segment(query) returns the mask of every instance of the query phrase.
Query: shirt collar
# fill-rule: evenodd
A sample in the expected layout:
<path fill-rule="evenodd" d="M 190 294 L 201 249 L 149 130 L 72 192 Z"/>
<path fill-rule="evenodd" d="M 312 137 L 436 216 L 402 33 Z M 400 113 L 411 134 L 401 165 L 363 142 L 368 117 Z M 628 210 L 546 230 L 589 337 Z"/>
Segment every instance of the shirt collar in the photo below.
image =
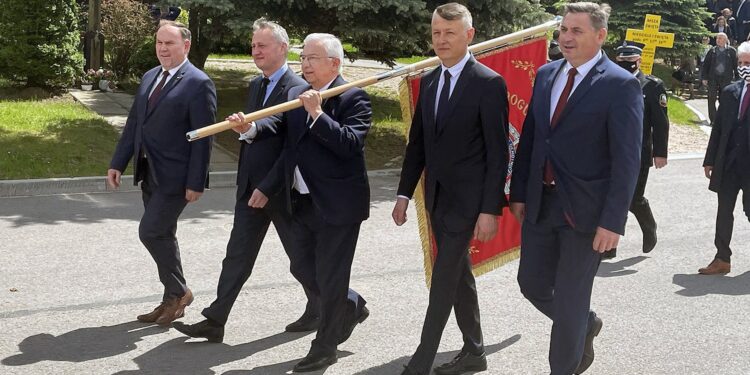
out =
<path fill-rule="evenodd" d="M 447 69 L 450 73 L 452 78 L 453 77 L 457 77 L 462 71 L 469 59 L 471 55 L 468 51 L 467 51 L 466 55 L 456 64 L 453 66 L 449 68 L 442 64 L 441 65 L 442 70 L 441 74 L 444 74 Z"/>
<path fill-rule="evenodd" d="M 338 76 L 336 77 L 325 85 L 319 90 L 317 91 L 321 92 L 327 90 L 338 77 Z"/>
<path fill-rule="evenodd" d="M 184 64 L 188 62 L 188 60 L 189 59 L 185 58 L 182 63 L 177 66 L 173 68 L 168 70 L 170 78 L 171 77 L 173 77 L 180 69 Z M 162 73 L 164 70 L 162 66 L 162 68 Z"/>
<path fill-rule="evenodd" d="M 279 81 L 281 77 L 285 74 L 288 69 L 288 64 L 287 66 L 286 60 L 283 65 L 273 73 L 269 76 L 266 78 L 268 78 L 270 82 L 275 82 Z"/>
<path fill-rule="evenodd" d="M 576 68 L 578 74 L 579 74 L 584 78 L 594 66 L 602 57 L 602 52 L 600 49 L 597 54 L 593 58 L 589 60 L 585 63 Z M 572 65 L 566 61 L 564 71 L 566 72 L 572 68 Z"/>

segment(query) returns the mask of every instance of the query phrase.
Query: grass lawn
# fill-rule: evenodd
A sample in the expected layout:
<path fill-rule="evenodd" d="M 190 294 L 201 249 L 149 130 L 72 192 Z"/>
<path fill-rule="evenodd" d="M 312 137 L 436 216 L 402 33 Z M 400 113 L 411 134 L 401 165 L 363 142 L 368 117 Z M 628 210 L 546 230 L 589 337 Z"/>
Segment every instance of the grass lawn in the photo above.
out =
<path fill-rule="evenodd" d="M 373 109 L 373 124 L 366 141 L 366 157 L 368 169 L 376 169 L 400 167 L 400 161 L 391 161 L 402 155 L 406 144 L 405 131 L 405 126 L 401 119 L 401 110 L 397 95 L 381 89 L 367 88 L 366 90 L 371 97 Z M 223 120 L 227 115 L 239 111 L 244 111 L 247 98 L 247 82 L 254 76 L 245 71 L 235 70 L 222 70 L 206 69 L 207 74 L 216 82 L 218 102 L 217 120 Z M 216 142 L 224 148 L 237 155 L 239 151 L 239 144 L 236 133 L 230 130 L 216 135 Z"/>
<path fill-rule="evenodd" d="M 693 111 L 688 108 L 681 99 L 674 96 L 670 96 L 668 103 L 668 116 L 671 123 L 681 125 L 686 125 L 693 126 L 697 127 L 700 122 L 698 118 Z"/>
<path fill-rule="evenodd" d="M 119 136 L 115 130 L 103 119 L 72 99 L 64 98 L 43 100 L 25 100 L 21 101 L 7 100 L 0 101 L 0 165 L 0 179 L 18 179 L 104 175 Z"/>
<path fill-rule="evenodd" d="M 249 53 L 245 54 L 236 54 L 212 53 L 214 54 L 209 54 L 208 58 L 215 59 L 243 60 L 247 60 L 249 61 L 253 59 Z M 299 54 L 293 51 L 289 51 L 287 57 L 288 61 L 300 61 Z"/>
<path fill-rule="evenodd" d="M 394 60 L 398 63 L 407 65 L 416 63 L 429 58 L 428 56 L 419 56 L 413 55 L 415 56 L 407 57 L 403 57 L 397 58 Z"/>

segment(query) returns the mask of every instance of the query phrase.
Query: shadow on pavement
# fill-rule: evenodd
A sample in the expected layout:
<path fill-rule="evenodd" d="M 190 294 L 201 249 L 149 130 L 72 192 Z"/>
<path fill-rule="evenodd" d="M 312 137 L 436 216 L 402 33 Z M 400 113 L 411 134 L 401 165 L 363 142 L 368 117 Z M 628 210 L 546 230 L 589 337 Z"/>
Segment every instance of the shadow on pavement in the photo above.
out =
<path fill-rule="evenodd" d="M 287 374 L 291 374 L 295 364 L 301 360 L 301 358 L 285 362 L 257 367 L 250 370 L 233 370 L 222 373 L 224 375 L 268 375 Z M 338 360 L 352 355 L 353 353 L 346 351 L 338 351 Z M 305 374 L 316 375 L 324 374 L 329 368 L 325 368 L 317 371 L 308 372 Z M 336 366 L 335 364 L 331 366 Z"/>
<path fill-rule="evenodd" d="M 359 372 L 355 375 L 387 375 L 400 374 L 404 368 L 403 366 L 407 364 L 411 356 L 404 356 L 390 362 Z M 485 351 L 487 356 L 491 355 L 504 349 L 514 344 L 520 340 L 521 336 L 519 333 L 505 340 L 496 344 L 485 346 Z M 452 351 L 450 352 L 446 352 L 438 353 L 435 359 L 435 366 L 448 362 L 454 358 L 459 352 L 457 351 Z"/>
<path fill-rule="evenodd" d="M 110 326 L 92 327 L 82 328 L 56 336 L 46 333 L 39 334 L 25 338 L 18 346 L 22 353 L 5 358 L 0 363 L 7 366 L 21 366 L 45 361 L 82 362 L 116 356 L 137 348 L 136 343 L 146 336 L 167 332 L 164 328 L 153 325 L 148 325 L 134 321 Z"/>
<path fill-rule="evenodd" d="M 210 368 L 249 357 L 256 353 L 270 349 L 301 338 L 310 333 L 289 333 L 284 332 L 243 344 L 233 345 L 202 342 L 186 342 L 190 337 L 181 337 L 170 340 L 135 358 L 134 362 L 138 365 L 139 370 L 117 372 L 116 374 L 188 374 L 196 375 L 216 373 Z M 286 371 L 272 372 L 256 372 L 267 374 L 283 373 Z M 293 363 L 286 369 L 291 370 Z"/>
<path fill-rule="evenodd" d="M 628 258 L 613 262 L 612 260 L 606 261 L 602 261 L 599 267 L 597 274 L 598 277 L 614 277 L 631 275 L 637 273 L 637 270 L 627 269 L 649 258 L 645 256 L 637 256 L 635 257 Z"/>
<path fill-rule="evenodd" d="M 697 274 L 674 274 L 672 283 L 684 289 L 674 292 L 680 296 L 692 297 L 704 296 L 712 294 L 736 296 L 750 295 L 750 270 L 740 275 L 736 276 L 703 275 Z"/>

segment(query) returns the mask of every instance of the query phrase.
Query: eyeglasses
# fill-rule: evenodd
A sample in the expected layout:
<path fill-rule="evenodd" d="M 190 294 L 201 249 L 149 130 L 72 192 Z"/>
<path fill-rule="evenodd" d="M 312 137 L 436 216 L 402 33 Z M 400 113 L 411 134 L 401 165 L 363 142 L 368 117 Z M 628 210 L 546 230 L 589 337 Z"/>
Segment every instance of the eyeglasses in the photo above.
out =
<path fill-rule="evenodd" d="M 303 63 L 307 61 L 311 64 L 315 64 L 317 63 L 321 60 L 327 58 L 331 59 L 335 57 L 333 57 L 325 56 L 325 57 L 313 55 L 300 55 L 300 62 Z"/>

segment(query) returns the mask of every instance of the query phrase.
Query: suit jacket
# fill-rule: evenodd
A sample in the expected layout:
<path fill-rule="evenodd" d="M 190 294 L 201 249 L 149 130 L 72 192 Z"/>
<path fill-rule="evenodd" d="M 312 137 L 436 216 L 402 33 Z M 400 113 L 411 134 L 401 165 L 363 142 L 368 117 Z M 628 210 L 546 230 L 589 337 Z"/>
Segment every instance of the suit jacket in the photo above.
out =
<path fill-rule="evenodd" d="M 669 123 L 667 111 L 667 97 L 665 88 L 662 81 L 658 78 L 651 75 L 647 75 L 639 71 L 636 76 L 639 80 L 643 93 L 644 104 L 642 153 L 641 156 L 641 162 L 643 166 L 653 166 L 653 157 L 661 157 L 666 158 L 668 155 L 668 145 Z"/>
<path fill-rule="evenodd" d="M 726 66 L 724 75 L 720 77 L 714 75 L 713 68 L 716 63 L 716 54 L 717 46 L 712 47 L 707 53 L 701 68 L 701 77 L 706 80 L 716 80 L 723 79 L 729 81 L 735 79 L 737 76 L 737 69 L 738 63 L 736 50 L 728 44 L 726 47 L 728 55 L 728 66 Z M 748 9 L 750 9 L 750 4 L 747 4 Z"/>
<path fill-rule="evenodd" d="M 298 166 L 308 188 L 317 214 L 329 225 L 344 225 L 362 222 L 369 217 L 370 191 L 364 156 L 364 142 L 371 125 L 372 111 L 369 96 L 360 88 L 352 88 L 337 96 L 326 99 L 322 105 L 323 112 L 310 129 L 307 111 L 302 107 L 284 113 L 280 120 L 266 119 L 257 123 L 259 135 L 263 137 L 270 132 L 282 130 L 286 132 L 285 147 L 275 169 L 269 174 L 270 190 L 266 195 L 281 191 L 290 203 L 295 167 Z M 296 100 L 302 92 L 312 89 L 310 85 L 296 86 L 289 90 L 289 100 Z M 328 88 L 337 87 L 347 82 L 339 75 Z M 291 213 L 291 205 L 286 207 Z"/>
<path fill-rule="evenodd" d="M 746 0 L 741 0 L 740 4 L 734 13 L 734 16 L 737 22 L 737 37 L 736 35 L 738 41 L 745 41 L 747 37 L 750 30 L 750 3 Z"/>
<path fill-rule="evenodd" d="M 543 65 L 538 71 L 531 100 L 513 167 L 510 202 L 526 202 L 526 220 L 537 223 L 542 202 L 543 174 L 545 160 L 550 160 L 555 176 L 555 182 L 566 212 L 574 229 L 583 232 L 594 232 L 598 226 L 623 235 L 629 206 L 633 195 L 640 167 L 641 144 L 644 107 L 640 85 L 634 75 L 619 67 L 603 55 L 572 93 L 554 129 L 550 125 L 550 102 L 552 86 L 566 61 L 562 60 Z"/>
<path fill-rule="evenodd" d="M 508 160 L 508 112 L 507 89 L 503 78 L 471 57 L 464 66 L 448 102 L 445 123 L 437 130 L 435 122 L 435 109 L 437 90 L 442 68 L 438 67 L 423 77 L 420 84 L 420 94 L 413 117 L 398 190 L 399 195 L 411 197 L 424 170 L 425 172 L 426 209 L 432 214 L 436 205 L 436 191 L 439 184 L 441 197 L 445 193 L 453 205 L 450 211 L 475 220 L 479 213 L 499 215 L 503 207 L 507 205 L 504 189 Z"/>
<path fill-rule="evenodd" d="M 251 143 L 241 141 L 237 180 L 237 199 L 241 198 L 246 192 L 258 188 L 265 193 L 269 190 L 270 181 L 266 180 L 268 174 L 281 154 L 284 143 L 284 133 L 276 131 L 265 135 L 262 139 L 255 140 Z M 257 103 L 260 92 L 260 86 L 263 76 L 259 76 L 250 81 L 248 99 L 245 112 L 250 113 L 268 107 L 283 103 L 287 100 L 289 90 L 293 87 L 303 85 L 307 83 L 290 69 L 287 69 L 270 93 L 264 105 L 260 108 Z M 269 196 L 270 200 L 266 207 L 270 208 L 279 206 L 277 201 L 280 196 Z M 281 114 L 276 116 L 280 118 Z"/>
<path fill-rule="evenodd" d="M 718 192 L 722 182 L 726 162 L 728 145 L 732 131 L 739 114 L 741 92 L 745 81 L 738 81 L 732 83 L 724 88 L 720 95 L 720 104 L 715 121 L 713 125 L 703 164 L 705 166 L 713 166 L 709 187 L 711 191 Z M 750 116 L 746 116 L 744 121 L 750 121 Z"/>
<path fill-rule="evenodd" d="M 191 143 L 186 140 L 185 133 L 215 123 L 216 95 L 214 85 L 207 75 L 187 61 L 163 88 L 153 107 L 147 108 L 148 97 L 151 89 L 161 76 L 163 70 L 160 66 L 148 71 L 143 77 L 127 119 L 125 127 L 110 164 L 110 168 L 121 171 L 125 170 L 131 158 L 135 159 L 135 185 L 145 177 L 142 168 L 144 155 L 158 189 L 169 194 L 183 194 L 187 188 L 201 193 L 208 185 L 208 173 L 212 136 Z"/>

